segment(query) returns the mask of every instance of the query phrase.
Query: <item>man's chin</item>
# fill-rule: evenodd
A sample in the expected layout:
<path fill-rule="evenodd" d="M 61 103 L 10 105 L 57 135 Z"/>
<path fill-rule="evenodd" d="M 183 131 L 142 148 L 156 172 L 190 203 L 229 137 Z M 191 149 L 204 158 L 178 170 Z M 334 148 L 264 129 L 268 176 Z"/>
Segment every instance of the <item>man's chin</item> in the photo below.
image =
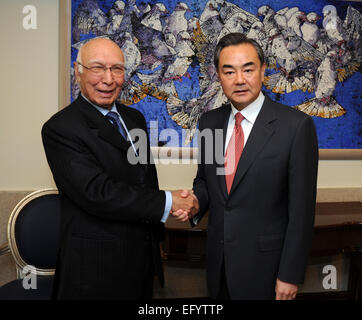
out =
<path fill-rule="evenodd" d="M 241 110 L 247 106 L 248 104 L 247 102 L 241 101 L 231 101 L 233 105 L 236 109 Z"/>
<path fill-rule="evenodd" d="M 100 98 L 96 99 L 96 105 L 97 105 L 103 108 L 110 109 L 112 108 L 113 104 L 116 99 L 116 97 L 111 97 L 113 98 Z"/>
<path fill-rule="evenodd" d="M 254 99 L 251 97 L 245 97 L 245 99 L 235 99 L 231 100 L 231 101 L 235 108 L 238 108 L 236 109 L 240 110 L 244 108 L 250 104 L 254 101 L 256 100 L 256 98 Z"/>

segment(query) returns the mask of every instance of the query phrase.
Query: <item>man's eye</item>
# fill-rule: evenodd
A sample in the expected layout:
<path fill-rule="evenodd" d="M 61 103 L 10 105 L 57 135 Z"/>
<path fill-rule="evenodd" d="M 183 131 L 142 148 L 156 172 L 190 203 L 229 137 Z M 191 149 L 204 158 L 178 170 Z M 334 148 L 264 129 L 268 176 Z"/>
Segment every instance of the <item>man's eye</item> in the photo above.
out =
<path fill-rule="evenodd" d="M 95 72 L 103 72 L 104 68 L 100 66 L 93 66 L 95 67 L 91 67 L 90 69 Z"/>
<path fill-rule="evenodd" d="M 124 72 L 124 68 L 120 67 L 112 67 L 112 71 L 119 72 Z"/>

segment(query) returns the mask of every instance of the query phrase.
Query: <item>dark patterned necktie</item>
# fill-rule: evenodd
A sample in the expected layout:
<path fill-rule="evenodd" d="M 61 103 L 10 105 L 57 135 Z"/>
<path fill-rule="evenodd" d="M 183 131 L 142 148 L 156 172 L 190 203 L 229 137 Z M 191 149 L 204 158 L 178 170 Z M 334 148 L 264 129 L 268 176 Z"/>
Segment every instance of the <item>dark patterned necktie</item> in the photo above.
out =
<path fill-rule="evenodd" d="M 243 150 L 244 142 L 244 135 L 243 130 L 241 126 L 241 122 L 244 118 L 242 114 L 238 112 L 235 116 L 235 123 L 233 132 L 226 151 L 225 158 L 225 177 L 228 193 L 230 193 L 231 188 L 234 178 L 238 164 L 240 158 Z"/>
<path fill-rule="evenodd" d="M 106 116 L 117 129 L 124 138 L 127 139 L 127 135 L 125 130 L 121 122 L 117 113 L 112 111 L 109 111 Z"/>

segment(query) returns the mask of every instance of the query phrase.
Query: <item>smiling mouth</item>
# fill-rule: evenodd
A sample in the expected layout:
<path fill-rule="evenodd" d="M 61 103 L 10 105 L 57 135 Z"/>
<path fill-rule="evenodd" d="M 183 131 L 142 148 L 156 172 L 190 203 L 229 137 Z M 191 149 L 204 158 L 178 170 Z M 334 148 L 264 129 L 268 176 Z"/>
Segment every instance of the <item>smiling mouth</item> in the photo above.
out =
<path fill-rule="evenodd" d="M 236 90 L 235 89 L 234 94 L 244 94 L 248 93 L 248 90 L 246 89 L 242 90 Z"/>
<path fill-rule="evenodd" d="M 114 91 L 115 90 L 98 90 L 100 89 L 96 90 L 103 96 L 109 96 L 113 95 Z"/>

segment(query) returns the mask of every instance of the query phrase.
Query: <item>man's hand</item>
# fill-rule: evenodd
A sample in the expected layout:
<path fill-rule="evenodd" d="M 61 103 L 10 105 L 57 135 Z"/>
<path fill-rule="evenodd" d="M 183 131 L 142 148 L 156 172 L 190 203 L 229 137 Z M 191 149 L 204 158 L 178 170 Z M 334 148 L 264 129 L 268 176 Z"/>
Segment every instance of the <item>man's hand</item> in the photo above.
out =
<path fill-rule="evenodd" d="M 172 205 L 171 214 L 175 217 L 180 221 L 185 222 L 189 219 L 193 217 L 199 210 L 199 204 L 197 199 L 192 190 L 180 190 L 172 192 L 173 205 Z"/>
<path fill-rule="evenodd" d="M 298 286 L 295 284 L 284 282 L 278 279 L 276 281 L 275 293 L 276 291 L 276 300 L 291 300 L 295 299 L 298 290 Z"/>

